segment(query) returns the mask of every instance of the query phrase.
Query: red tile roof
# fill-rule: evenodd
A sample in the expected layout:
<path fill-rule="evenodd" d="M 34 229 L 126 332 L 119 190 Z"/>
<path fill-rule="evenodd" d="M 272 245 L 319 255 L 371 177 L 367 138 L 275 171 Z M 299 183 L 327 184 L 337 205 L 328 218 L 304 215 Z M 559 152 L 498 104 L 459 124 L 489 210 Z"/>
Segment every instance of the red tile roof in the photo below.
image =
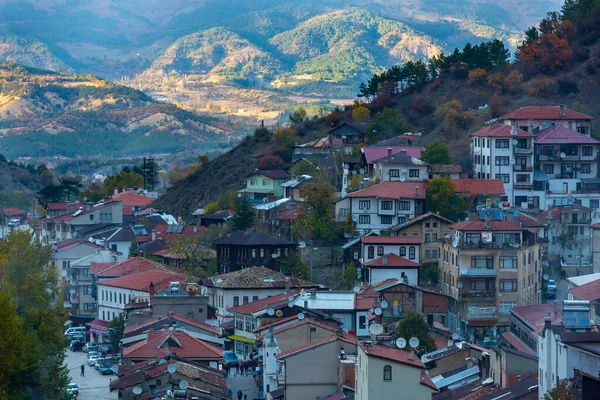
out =
<path fill-rule="evenodd" d="M 478 219 L 472 221 L 470 220 L 466 220 L 462 222 L 451 225 L 450 224 L 450 228 L 461 231 L 528 231 L 527 228 L 516 225 L 504 220 L 498 221 L 491 221 L 489 226 L 486 225 L 486 221 Z"/>
<path fill-rule="evenodd" d="M 540 333 L 544 326 L 544 321 L 546 317 L 551 317 L 553 325 L 562 321 L 562 302 L 557 302 L 555 303 L 551 303 L 517 307 L 511 308 L 510 312 L 529 325 L 534 333 Z M 555 304 L 556 304 L 556 314 L 554 313 L 555 309 Z"/>
<path fill-rule="evenodd" d="M 174 240 L 186 235 L 202 234 L 207 232 L 208 228 L 203 226 L 189 225 L 183 225 L 182 232 L 178 234 L 168 233 L 169 224 L 157 224 L 152 231 L 155 235 L 156 239 L 160 238 L 166 242 Z M 151 238 L 152 234 L 149 235 Z"/>
<path fill-rule="evenodd" d="M 395 181 L 393 182 L 385 182 L 377 184 L 365 189 L 350 193 L 346 196 L 352 198 L 367 197 L 400 199 L 426 199 L 426 185 L 422 182 L 399 182 Z"/>
<path fill-rule="evenodd" d="M 216 335 L 220 335 L 220 331 L 216 328 L 202 322 L 199 322 L 185 317 L 176 313 L 172 312 L 162 316 L 158 316 L 140 323 L 126 327 L 123 334 L 127 334 L 152 325 L 160 321 L 171 319 L 183 322 L 187 324 L 201 329 L 212 333 Z"/>
<path fill-rule="evenodd" d="M 170 330 L 166 331 L 149 331 L 147 339 L 128 347 L 123 350 L 123 358 L 162 358 L 172 353 L 181 358 L 218 360 L 223 358 L 223 353 L 221 349 L 213 345 L 198 339 L 182 331 L 176 330 Z"/>
<path fill-rule="evenodd" d="M 498 179 L 454 179 L 450 181 L 454 184 L 455 190 L 454 188 L 455 193 L 473 196 L 488 195 L 504 195 L 505 193 L 502 181 Z"/>
<path fill-rule="evenodd" d="M 106 328 L 109 326 L 109 322 L 107 321 L 103 321 L 97 318 L 95 318 L 95 319 L 85 325 L 88 325 L 100 328 Z"/>
<path fill-rule="evenodd" d="M 365 157 L 367 164 L 372 164 L 376 160 L 388 156 L 388 149 L 391 149 L 391 155 L 396 154 L 405 151 L 408 156 L 420 159 L 421 153 L 426 148 L 422 147 L 400 146 L 369 146 L 361 149 Z"/>
<path fill-rule="evenodd" d="M 287 317 L 278 319 L 270 323 L 263 325 L 260 326 L 254 329 L 253 332 L 257 333 L 265 330 L 269 328 L 274 327 L 293 321 L 297 320 L 297 315 L 292 315 Z"/>
<path fill-rule="evenodd" d="M 147 197 L 137 193 L 129 191 L 125 191 L 112 196 L 110 198 L 114 201 L 122 201 L 124 207 L 143 207 L 151 204 L 153 200 Z"/>
<path fill-rule="evenodd" d="M 528 215 L 529 214 L 519 213 L 517 220 L 522 227 L 544 227 L 548 225 L 546 222 L 542 221 L 536 217 Z"/>
<path fill-rule="evenodd" d="M 311 318 L 306 318 L 302 320 L 298 320 L 295 322 L 273 330 L 274 335 L 306 325 L 310 325 L 324 329 L 330 331 L 334 334 L 339 327 L 339 323 L 337 327 L 326 324 L 315 320 Z M 260 340 L 268 335 L 268 331 L 259 336 Z M 297 316 L 294 317 L 297 318 Z"/>
<path fill-rule="evenodd" d="M 600 299 L 600 280 L 596 280 L 580 286 L 570 289 L 569 291 L 572 295 L 578 299 L 582 300 L 593 301 Z"/>
<path fill-rule="evenodd" d="M 115 265 L 117 263 L 115 262 L 91 262 L 90 265 L 90 274 L 92 275 L 96 275 L 101 271 L 105 270 Z"/>
<path fill-rule="evenodd" d="M 534 135 L 518 128 L 515 129 L 516 133 L 512 135 L 511 131 L 512 127 L 506 124 L 492 124 L 487 126 L 477 131 L 472 133 L 471 136 L 486 137 L 530 137 L 534 136 Z"/>
<path fill-rule="evenodd" d="M 361 236 L 361 243 L 366 244 L 422 244 L 423 240 L 422 238 L 418 237 L 391 236 L 390 236 Z"/>
<path fill-rule="evenodd" d="M 171 273 L 175 273 L 166 268 L 165 266 L 157 262 L 141 257 L 134 257 L 118 263 L 101 263 L 104 264 L 109 264 L 106 268 L 99 270 L 93 273 L 90 266 L 90 272 L 94 274 L 98 277 L 108 278 L 109 277 L 120 277 L 146 271 L 162 271 Z"/>
<path fill-rule="evenodd" d="M 560 214 L 571 211 L 575 210 L 576 211 L 592 212 L 593 209 L 578 205 L 573 205 L 571 206 L 558 206 L 553 208 L 549 210 L 546 210 L 536 215 L 536 218 L 541 219 L 559 219 Z"/>
<path fill-rule="evenodd" d="M 332 335 L 298 347 L 290 349 L 288 351 L 277 354 L 276 357 L 278 359 L 284 358 L 294 354 L 298 353 L 324 345 L 338 340 L 351 344 L 357 344 L 356 338 L 349 336 L 344 336 Z"/>
<path fill-rule="evenodd" d="M 108 286 L 141 291 L 148 292 L 150 283 L 153 283 L 156 291 L 169 288 L 169 283 L 175 281 L 185 281 L 190 278 L 188 275 L 178 274 L 172 272 L 153 270 L 149 271 L 140 272 L 123 276 L 117 278 L 99 281 L 98 285 Z"/>
<path fill-rule="evenodd" d="M 4 210 L 5 215 L 10 216 L 8 217 L 15 216 L 19 216 L 25 213 L 25 211 L 17 208 L 5 207 Z"/>
<path fill-rule="evenodd" d="M 526 345 L 516 336 L 511 332 L 504 332 L 502 335 L 505 340 L 509 343 L 517 350 L 520 352 L 532 355 L 535 355 L 535 353 L 531 348 Z"/>
<path fill-rule="evenodd" d="M 599 141 L 590 137 L 570 129 L 561 125 L 554 125 L 538 132 L 534 139 L 536 144 L 544 145 L 559 144 L 581 144 L 600 145 Z"/>
<path fill-rule="evenodd" d="M 361 343 L 360 347 L 367 355 L 379 358 L 385 359 L 412 366 L 425 369 L 425 365 L 421 361 L 417 355 L 413 354 L 412 360 L 409 359 L 410 351 L 403 350 L 374 344 L 368 347 L 362 344 Z"/>
<path fill-rule="evenodd" d="M 230 312 L 244 314 L 249 315 L 259 311 L 271 308 L 270 306 L 280 303 L 282 303 L 278 305 L 287 305 L 289 296 L 292 296 L 298 293 L 298 291 L 292 291 L 280 294 L 237 306 L 229 309 Z"/>
<path fill-rule="evenodd" d="M 570 109 L 565 107 L 563 116 L 560 115 L 560 106 L 526 106 L 512 111 L 502 117 L 502 119 L 507 120 L 513 119 L 518 120 L 532 119 L 537 120 L 592 120 L 593 118 L 589 116 Z"/>
<path fill-rule="evenodd" d="M 399 279 L 395 278 L 389 278 L 384 281 L 373 284 L 363 288 L 360 292 L 361 295 L 378 295 L 378 293 L 377 289 L 384 286 L 396 284 L 401 282 Z"/>
<path fill-rule="evenodd" d="M 374 308 L 376 299 L 380 296 L 377 295 L 357 295 L 355 298 L 355 310 L 360 311 L 369 310 Z"/>
<path fill-rule="evenodd" d="M 49 203 L 46 205 L 46 209 L 49 210 L 67 210 L 68 208 L 68 203 Z"/>
<path fill-rule="evenodd" d="M 363 265 L 367 267 L 392 268 L 400 267 L 411 268 L 417 268 L 421 265 L 405 258 L 392 253 L 386 255 L 378 258 Z"/>
<path fill-rule="evenodd" d="M 421 373 L 420 384 L 422 384 L 432 389 L 436 392 L 438 392 L 438 390 L 436 386 L 432 381 L 425 371 L 422 371 Z"/>

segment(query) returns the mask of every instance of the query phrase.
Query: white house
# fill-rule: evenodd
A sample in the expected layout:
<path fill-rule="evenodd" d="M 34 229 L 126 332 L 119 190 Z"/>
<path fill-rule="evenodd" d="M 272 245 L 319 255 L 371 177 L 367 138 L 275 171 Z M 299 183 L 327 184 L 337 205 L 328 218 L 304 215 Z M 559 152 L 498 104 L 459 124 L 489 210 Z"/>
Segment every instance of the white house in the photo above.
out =
<path fill-rule="evenodd" d="M 366 264 L 384 255 L 395 254 L 408 260 L 418 264 L 420 263 L 420 247 L 423 242 L 423 238 L 419 237 L 391 236 L 363 236 L 361 239 L 361 245 L 362 265 Z"/>
<path fill-rule="evenodd" d="M 591 134 L 590 130 L 591 120 L 594 118 L 570 109 L 561 104 L 557 106 L 527 106 L 516 109 L 500 117 L 506 125 L 516 125 L 520 130 L 535 134 L 551 125 L 560 125 L 588 136 Z"/>
<path fill-rule="evenodd" d="M 362 272 L 363 280 L 368 282 L 372 285 L 390 279 L 397 279 L 403 282 L 418 286 L 419 280 L 419 272 L 420 264 L 412 261 L 393 253 L 389 253 L 372 261 L 366 263 L 362 265 Z"/>
<path fill-rule="evenodd" d="M 387 156 L 374 161 L 374 173 L 375 177 L 380 179 L 381 182 L 396 181 L 404 182 L 407 181 L 423 181 L 428 178 L 428 164 L 414 157 L 407 155 L 406 152 L 401 152 L 396 154 L 392 154 L 392 149 L 389 147 Z"/>
<path fill-rule="evenodd" d="M 424 213 L 426 193 L 425 182 L 407 182 L 393 181 L 377 184 L 365 189 L 350 193 L 344 198 L 335 202 L 335 213 L 337 222 L 342 222 L 346 220 L 348 214 L 352 214 L 353 220 L 356 224 L 355 234 L 362 235 L 372 232 L 378 233 L 382 230 L 389 229 L 394 225 L 404 222 Z"/>

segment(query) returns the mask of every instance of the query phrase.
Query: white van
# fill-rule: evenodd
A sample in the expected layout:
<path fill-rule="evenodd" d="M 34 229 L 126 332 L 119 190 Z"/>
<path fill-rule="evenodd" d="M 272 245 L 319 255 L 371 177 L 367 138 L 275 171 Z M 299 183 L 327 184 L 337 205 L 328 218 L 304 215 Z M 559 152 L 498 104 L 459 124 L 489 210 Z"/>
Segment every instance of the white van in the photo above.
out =
<path fill-rule="evenodd" d="M 85 335 L 85 327 L 69 327 L 64 333 L 65 336 L 74 335 Z"/>

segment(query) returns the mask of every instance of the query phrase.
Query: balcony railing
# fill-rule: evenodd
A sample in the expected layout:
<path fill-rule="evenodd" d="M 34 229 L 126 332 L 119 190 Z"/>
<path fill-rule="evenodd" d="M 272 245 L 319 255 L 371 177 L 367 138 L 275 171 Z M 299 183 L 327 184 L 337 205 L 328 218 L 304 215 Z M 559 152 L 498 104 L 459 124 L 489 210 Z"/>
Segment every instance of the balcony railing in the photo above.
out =
<path fill-rule="evenodd" d="M 533 166 L 529 165 L 525 165 L 518 164 L 514 165 L 514 170 L 517 171 L 533 171 Z"/>
<path fill-rule="evenodd" d="M 529 182 L 517 182 L 519 183 L 515 183 L 514 186 L 516 188 L 533 188 L 533 183 Z"/>
<path fill-rule="evenodd" d="M 460 295 L 461 298 L 493 298 L 497 295 L 495 289 L 490 289 L 492 290 L 478 291 L 472 291 L 462 292 Z"/>
<path fill-rule="evenodd" d="M 514 153 L 517 154 L 532 154 L 533 152 L 533 148 L 521 148 L 515 147 L 514 149 Z"/>
<path fill-rule="evenodd" d="M 483 277 L 487 277 L 496 276 L 497 274 L 497 270 L 493 268 L 471 268 L 469 269 L 465 268 L 461 268 L 460 270 L 460 274 L 461 276 L 472 277 L 479 276 Z"/>
<path fill-rule="evenodd" d="M 77 296 L 71 296 L 70 298 L 70 302 L 74 304 L 78 304 L 79 302 L 79 297 Z"/>
<path fill-rule="evenodd" d="M 496 319 L 496 307 L 482 307 L 468 306 L 467 319 L 470 320 L 492 320 Z"/>

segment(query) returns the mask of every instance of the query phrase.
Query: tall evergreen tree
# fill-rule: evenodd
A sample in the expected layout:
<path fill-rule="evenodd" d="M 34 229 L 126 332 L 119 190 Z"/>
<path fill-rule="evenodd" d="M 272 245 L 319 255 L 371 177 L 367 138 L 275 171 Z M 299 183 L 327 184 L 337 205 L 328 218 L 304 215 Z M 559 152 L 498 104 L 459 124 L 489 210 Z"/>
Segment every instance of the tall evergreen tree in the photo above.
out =
<path fill-rule="evenodd" d="M 256 213 L 254 209 L 249 202 L 246 197 L 242 196 L 237 198 L 235 202 L 235 215 L 232 219 L 232 222 L 234 231 L 240 230 L 244 230 L 248 229 L 252 227 L 254 223 Z"/>

